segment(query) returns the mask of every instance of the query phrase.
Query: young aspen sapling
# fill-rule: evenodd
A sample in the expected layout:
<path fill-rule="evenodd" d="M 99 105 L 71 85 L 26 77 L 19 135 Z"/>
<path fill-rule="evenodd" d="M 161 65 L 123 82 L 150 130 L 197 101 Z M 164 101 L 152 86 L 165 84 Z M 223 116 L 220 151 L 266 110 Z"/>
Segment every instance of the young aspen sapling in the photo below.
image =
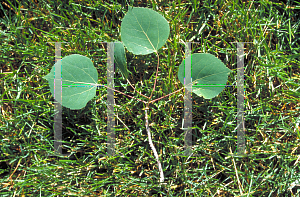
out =
<path fill-rule="evenodd" d="M 52 68 L 49 74 L 44 77 L 49 83 L 51 93 L 54 95 L 54 89 L 55 67 L 61 66 L 62 94 L 62 101 L 58 101 L 63 106 L 75 110 L 83 108 L 96 94 L 96 86 L 102 86 L 115 91 L 124 95 L 142 102 L 145 104 L 145 125 L 148 136 L 148 140 L 157 162 L 160 175 L 160 183 L 164 183 L 164 176 L 163 169 L 156 150 L 153 144 L 150 130 L 148 122 L 148 112 L 150 104 L 180 91 L 193 85 L 192 92 L 199 96 L 203 96 L 206 99 L 210 99 L 218 95 L 225 87 L 230 71 L 220 60 L 211 54 L 201 53 L 195 53 L 191 55 L 192 78 L 194 81 L 190 84 L 184 84 L 185 70 L 185 61 L 188 57 L 183 60 L 179 67 L 178 76 L 179 81 L 183 84 L 182 88 L 174 92 L 154 100 L 151 99 L 155 90 L 158 72 L 159 62 L 158 50 L 165 44 L 169 36 L 170 31 L 169 24 L 163 16 L 153 10 L 146 8 L 130 7 L 121 24 L 121 37 L 122 43 L 115 43 L 114 50 L 115 64 L 131 87 L 139 94 L 147 99 L 148 101 L 141 100 L 117 90 L 111 88 L 105 85 L 97 84 L 98 78 L 98 73 L 91 60 L 84 56 L 77 54 L 70 55 L 62 58 L 61 62 L 57 62 Z M 158 60 L 154 85 L 150 97 L 148 97 L 135 90 L 135 89 L 128 79 L 128 75 L 127 64 L 124 46 L 130 52 L 136 55 L 144 55 L 156 53 Z"/>

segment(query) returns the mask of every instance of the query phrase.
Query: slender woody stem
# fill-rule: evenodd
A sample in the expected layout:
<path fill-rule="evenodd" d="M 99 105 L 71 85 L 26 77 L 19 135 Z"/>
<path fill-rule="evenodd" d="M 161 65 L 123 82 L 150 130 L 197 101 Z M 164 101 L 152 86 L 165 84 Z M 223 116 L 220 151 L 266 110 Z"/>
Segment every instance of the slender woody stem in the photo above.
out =
<path fill-rule="evenodd" d="M 155 89 L 157 78 L 158 73 L 159 61 L 159 56 L 157 52 L 156 53 L 158 58 L 157 69 L 156 74 L 155 81 L 153 89 L 149 98 L 149 101 L 152 97 L 153 93 Z M 149 104 L 148 105 L 149 107 Z"/>
<path fill-rule="evenodd" d="M 152 140 L 151 133 L 148 122 L 148 116 L 147 111 L 149 108 L 149 104 L 166 97 L 171 95 L 184 89 L 184 87 L 181 88 L 181 89 L 167 95 L 157 99 L 150 101 L 151 99 L 156 86 L 157 77 L 158 73 L 159 61 L 159 56 L 157 52 L 156 52 L 158 59 L 157 69 L 156 74 L 154 86 L 152 91 L 150 97 L 148 97 L 144 95 L 137 91 L 136 90 L 131 84 L 129 80 L 127 78 L 127 81 L 133 89 L 137 92 L 142 96 L 146 98 L 148 98 L 148 102 L 146 102 L 131 96 L 114 89 L 106 86 L 107 85 L 100 85 L 105 87 L 120 93 L 127 96 L 131 98 L 138 99 L 136 100 L 141 101 L 146 104 L 145 110 L 145 114 L 146 124 L 145 122 L 146 129 L 148 136 L 149 144 L 153 152 L 158 165 L 158 167 L 160 174 L 160 183 L 162 184 L 164 181 L 164 175 L 160 160 L 159 159 L 155 146 L 153 144 Z M 99 85 L 101 84 L 96 84 Z"/>
<path fill-rule="evenodd" d="M 122 92 L 115 89 L 109 87 L 105 85 L 99 84 L 96 85 L 100 85 L 112 90 L 120 93 L 131 98 L 135 99 L 144 103 L 147 104 L 147 102 L 139 99 L 126 94 Z"/>
<path fill-rule="evenodd" d="M 148 123 L 148 118 L 147 111 L 149 108 L 149 106 L 150 102 L 148 101 L 145 108 L 145 114 L 146 124 L 145 124 L 148 136 L 149 144 L 153 152 L 158 165 L 158 167 L 160 174 L 160 183 L 163 183 L 164 181 L 164 175 L 162 167 L 156 150 L 154 145 L 153 144 L 152 140 L 151 133 Z M 149 98 L 149 100 L 151 100 L 153 93 L 155 89 L 156 83 L 158 72 L 159 60 L 159 56 L 157 52 L 156 52 L 158 59 L 157 69 L 156 74 L 155 81 L 153 89 Z"/>
<path fill-rule="evenodd" d="M 150 101 L 149 103 L 151 103 L 166 97 L 169 96 L 170 96 L 170 95 L 182 90 L 184 87 L 182 87 L 182 88 L 174 92 L 160 98 Z"/>
<path fill-rule="evenodd" d="M 160 161 L 156 150 L 153 144 L 151 136 L 151 132 L 148 124 L 147 109 L 146 108 L 145 113 L 146 124 L 145 124 L 148 136 L 150 146 L 153 152 L 158 165 L 158 167 L 160 174 L 160 181 L 161 183 L 164 182 L 164 175 Z"/>
<path fill-rule="evenodd" d="M 127 81 L 134 90 L 135 91 L 141 95 L 142 96 L 148 99 L 150 99 L 150 98 L 142 94 L 135 89 L 128 79 L 127 80 Z"/>

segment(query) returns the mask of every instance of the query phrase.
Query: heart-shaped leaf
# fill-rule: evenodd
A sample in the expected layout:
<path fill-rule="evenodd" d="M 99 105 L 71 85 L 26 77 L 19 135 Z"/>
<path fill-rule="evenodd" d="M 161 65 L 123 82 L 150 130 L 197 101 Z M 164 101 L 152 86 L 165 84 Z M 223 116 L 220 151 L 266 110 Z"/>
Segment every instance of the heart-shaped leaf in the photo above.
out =
<path fill-rule="evenodd" d="M 128 51 L 129 51 L 136 55 L 144 55 L 156 52 L 164 45 L 169 36 L 170 29 L 168 23 L 164 17 L 158 13 L 154 11 L 147 8 L 140 8 L 134 7 L 131 9 L 129 9 L 123 20 L 121 24 L 121 39 Z"/>
<path fill-rule="evenodd" d="M 128 74 L 126 58 L 125 53 L 125 49 L 123 44 L 119 42 L 118 43 L 114 43 L 114 50 L 115 64 L 120 70 L 122 74 L 123 74 L 126 79 L 128 79 Z"/>
<path fill-rule="evenodd" d="M 51 93 L 54 95 L 54 91 L 55 67 L 61 66 L 61 80 L 55 82 L 61 84 L 62 79 L 62 88 L 57 91 L 62 91 L 62 104 L 60 100 L 56 101 L 63 105 L 61 106 L 67 107 L 71 109 L 80 109 L 86 106 L 87 102 L 91 100 L 96 95 L 96 91 L 98 76 L 97 70 L 93 65 L 92 61 L 88 58 L 84 56 L 75 54 L 62 58 L 61 63 L 57 62 L 52 68 L 49 74 L 42 78 L 48 79 L 49 84 Z"/>
<path fill-rule="evenodd" d="M 202 96 L 206 99 L 210 99 L 216 96 L 221 92 L 222 92 L 227 82 L 228 74 L 232 71 L 226 67 L 223 62 L 214 56 L 210 54 L 206 53 L 194 53 L 191 57 L 192 79 L 192 92 L 198 95 L 198 96 Z M 185 68 L 185 59 L 179 67 L 178 76 L 180 81 L 184 86 Z M 186 89 L 189 84 L 185 84 Z"/>

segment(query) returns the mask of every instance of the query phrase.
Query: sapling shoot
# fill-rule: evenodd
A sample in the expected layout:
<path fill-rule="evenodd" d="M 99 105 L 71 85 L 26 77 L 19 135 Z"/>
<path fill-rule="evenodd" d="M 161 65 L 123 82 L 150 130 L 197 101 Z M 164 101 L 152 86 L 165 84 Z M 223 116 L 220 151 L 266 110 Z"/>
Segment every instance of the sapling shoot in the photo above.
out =
<path fill-rule="evenodd" d="M 185 70 L 185 58 L 179 66 L 178 77 L 179 81 L 183 84 L 182 88 L 174 92 L 154 100 L 151 99 L 155 90 L 159 67 L 159 56 L 158 51 L 166 42 L 169 36 L 170 30 L 169 24 L 165 18 L 157 12 L 148 8 L 130 7 L 122 21 L 121 26 L 121 39 L 122 43 L 115 43 L 114 47 L 115 65 L 121 72 L 124 78 L 137 93 L 146 98 L 147 101 L 136 98 L 102 84 L 97 84 L 98 78 L 98 73 L 91 60 L 87 57 L 77 54 L 66 56 L 61 59 L 62 101 L 58 101 L 63 106 L 75 110 L 83 108 L 91 99 L 95 97 L 97 86 L 102 86 L 113 90 L 126 96 L 145 103 L 145 125 L 148 136 L 148 141 L 157 162 L 160 175 L 160 183 L 164 183 L 164 176 L 163 169 L 156 150 L 153 144 L 148 121 L 148 115 L 149 105 L 159 100 L 181 91 L 185 88 L 192 86 L 192 92 L 199 96 L 203 96 L 206 99 L 210 99 L 218 95 L 225 87 L 230 71 L 220 60 L 211 54 L 201 53 L 197 53 L 191 54 L 191 59 L 192 77 L 193 81 L 192 84 L 184 84 Z M 135 55 L 145 55 L 155 53 L 158 60 L 154 85 L 149 98 L 137 91 L 128 79 L 128 74 L 127 63 L 125 53 L 125 46 L 127 50 Z M 49 83 L 51 93 L 54 95 L 54 79 L 56 63 L 52 68 L 49 74 L 44 77 Z M 215 86 L 210 84 L 224 84 L 224 86 Z"/>

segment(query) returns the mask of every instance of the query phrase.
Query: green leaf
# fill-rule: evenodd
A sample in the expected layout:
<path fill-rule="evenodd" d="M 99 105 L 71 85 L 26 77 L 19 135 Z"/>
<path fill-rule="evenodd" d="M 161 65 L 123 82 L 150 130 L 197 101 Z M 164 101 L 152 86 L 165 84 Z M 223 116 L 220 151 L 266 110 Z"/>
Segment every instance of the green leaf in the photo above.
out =
<path fill-rule="evenodd" d="M 154 11 L 147 8 L 140 8 L 134 7 L 131 9 L 129 9 L 127 13 L 123 19 L 121 25 L 121 39 L 127 50 L 131 52 L 136 55 L 144 55 L 156 52 L 164 45 L 169 36 L 170 30 L 169 25 L 165 18 L 157 12 Z"/>
<path fill-rule="evenodd" d="M 87 102 L 91 100 L 96 95 L 96 91 L 98 76 L 97 70 L 93 65 L 92 61 L 88 58 L 81 55 L 76 54 L 70 55 L 62 58 L 61 63 L 62 93 L 62 101 L 56 101 L 63 105 L 61 106 L 67 107 L 71 109 L 80 109 L 86 106 Z M 52 68 L 49 74 L 44 77 L 49 83 L 51 93 L 54 95 L 54 86 L 55 70 L 60 64 L 58 61 Z M 57 80 L 56 83 L 61 84 L 61 80 Z"/>
<path fill-rule="evenodd" d="M 115 64 L 120 70 L 126 79 L 128 79 L 128 74 L 126 58 L 125 53 L 125 49 L 123 44 L 118 42 L 119 43 L 114 43 L 114 50 Z"/>
<path fill-rule="evenodd" d="M 206 99 L 210 99 L 216 96 L 221 92 L 222 92 L 227 82 L 228 74 L 232 71 L 223 64 L 221 60 L 210 54 L 206 53 L 195 53 L 191 55 L 192 81 L 192 92 L 199 96 L 203 96 Z M 179 67 L 178 76 L 180 81 L 184 86 L 185 68 L 185 59 Z M 186 89 L 189 84 L 185 84 Z"/>

